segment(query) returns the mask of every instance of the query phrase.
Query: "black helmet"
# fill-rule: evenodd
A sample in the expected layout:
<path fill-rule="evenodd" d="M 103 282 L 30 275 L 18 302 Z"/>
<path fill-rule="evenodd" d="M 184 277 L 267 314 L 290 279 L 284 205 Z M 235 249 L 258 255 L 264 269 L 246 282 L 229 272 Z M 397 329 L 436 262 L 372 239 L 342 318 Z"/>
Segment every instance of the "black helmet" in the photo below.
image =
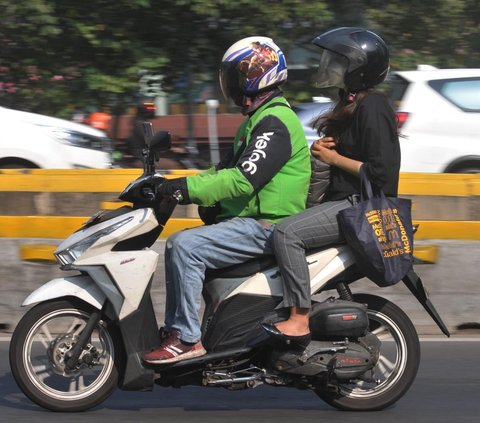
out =
<path fill-rule="evenodd" d="M 312 43 L 325 49 L 321 58 L 317 86 L 322 87 L 338 86 L 352 92 L 356 92 L 363 89 L 370 88 L 384 81 L 388 73 L 389 67 L 389 54 L 386 44 L 379 36 L 372 32 L 361 28 L 351 27 L 341 27 L 324 33 L 313 39 Z"/>

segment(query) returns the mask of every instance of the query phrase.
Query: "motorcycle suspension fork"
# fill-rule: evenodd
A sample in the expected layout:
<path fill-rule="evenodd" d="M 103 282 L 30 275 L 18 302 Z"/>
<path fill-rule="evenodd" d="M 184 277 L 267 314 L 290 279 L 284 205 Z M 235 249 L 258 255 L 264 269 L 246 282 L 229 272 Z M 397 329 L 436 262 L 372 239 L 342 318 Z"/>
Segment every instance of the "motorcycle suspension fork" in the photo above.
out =
<path fill-rule="evenodd" d="M 70 351 L 67 352 L 67 360 L 65 360 L 65 365 L 68 370 L 74 370 L 78 364 L 78 360 L 82 351 L 91 337 L 93 331 L 101 319 L 102 314 L 104 310 L 94 310 L 91 314 L 89 319 L 83 330 L 80 335 L 78 340 Z"/>
<path fill-rule="evenodd" d="M 353 301 L 353 295 L 350 289 L 349 285 L 348 285 L 344 282 L 340 282 L 336 284 L 336 288 L 340 299 L 348 301 Z"/>

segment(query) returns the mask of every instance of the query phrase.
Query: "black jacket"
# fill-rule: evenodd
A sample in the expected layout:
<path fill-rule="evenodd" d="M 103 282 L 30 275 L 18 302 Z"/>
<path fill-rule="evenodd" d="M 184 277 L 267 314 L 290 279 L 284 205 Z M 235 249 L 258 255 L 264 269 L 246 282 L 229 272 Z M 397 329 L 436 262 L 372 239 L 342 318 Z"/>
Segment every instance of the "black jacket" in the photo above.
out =
<path fill-rule="evenodd" d="M 363 162 L 373 184 L 382 190 L 388 196 L 397 196 L 401 155 L 397 129 L 396 116 L 387 99 L 383 94 L 374 92 L 367 95 L 358 105 L 353 115 L 349 127 L 340 134 L 336 150 L 343 156 Z M 330 186 L 326 198 L 328 200 L 340 200 L 360 192 L 360 182 L 359 178 L 337 167 L 332 166 L 330 170 Z"/>

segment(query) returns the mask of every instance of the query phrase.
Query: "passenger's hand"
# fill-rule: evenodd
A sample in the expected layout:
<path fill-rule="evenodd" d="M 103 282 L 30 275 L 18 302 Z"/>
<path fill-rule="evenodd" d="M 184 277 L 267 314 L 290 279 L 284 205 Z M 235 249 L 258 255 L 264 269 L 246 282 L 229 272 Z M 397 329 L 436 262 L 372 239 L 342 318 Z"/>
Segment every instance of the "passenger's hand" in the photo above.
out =
<path fill-rule="evenodd" d="M 318 159 L 329 165 L 336 165 L 336 159 L 340 156 L 336 150 L 336 143 L 335 138 L 331 137 L 324 137 L 317 140 L 312 144 L 311 149 L 311 154 Z"/>

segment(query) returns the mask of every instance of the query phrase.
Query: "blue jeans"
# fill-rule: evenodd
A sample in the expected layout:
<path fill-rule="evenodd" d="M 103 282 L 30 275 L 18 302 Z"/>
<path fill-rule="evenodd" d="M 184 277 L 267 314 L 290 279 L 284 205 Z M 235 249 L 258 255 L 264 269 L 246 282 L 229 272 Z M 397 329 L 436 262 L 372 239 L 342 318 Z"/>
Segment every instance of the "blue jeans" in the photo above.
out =
<path fill-rule="evenodd" d="M 202 291 L 206 269 L 218 269 L 241 263 L 253 258 L 273 254 L 273 235 L 274 225 L 264 224 L 251 218 L 242 218 L 236 217 L 213 225 L 196 227 L 173 234 L 166 242 L 165 257 L 166 305 L 165 312 L 165 329 L 170 330 L 174 329 L 180 332 L 180 339 L 185 342 L 193 343 L 199 341 L 201 337 L 201 321 L 199 315 Z"/>

